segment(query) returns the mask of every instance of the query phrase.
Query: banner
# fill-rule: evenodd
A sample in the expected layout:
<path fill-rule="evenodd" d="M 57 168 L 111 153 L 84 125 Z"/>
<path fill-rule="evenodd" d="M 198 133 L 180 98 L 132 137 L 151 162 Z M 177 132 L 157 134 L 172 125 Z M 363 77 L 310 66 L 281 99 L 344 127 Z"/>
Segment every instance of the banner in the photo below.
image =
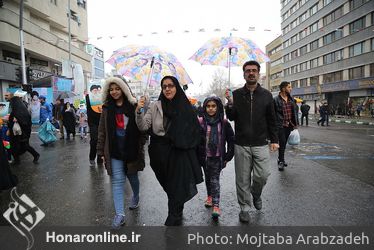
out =
<path fill-rule="evenodd" d="M 2 118 L 8 114 L 9 112 L 9 102 L 0 102 L 0 118 Z"/>
<path fill-rule="evenodd" d="M 97 113 L 101 113 L 102 109 L 102 88 L 103 82 L 99 81 L 93 81 L 88 84 L 88 92 L 90 103 L 92 110 L 96 112 Z"/>

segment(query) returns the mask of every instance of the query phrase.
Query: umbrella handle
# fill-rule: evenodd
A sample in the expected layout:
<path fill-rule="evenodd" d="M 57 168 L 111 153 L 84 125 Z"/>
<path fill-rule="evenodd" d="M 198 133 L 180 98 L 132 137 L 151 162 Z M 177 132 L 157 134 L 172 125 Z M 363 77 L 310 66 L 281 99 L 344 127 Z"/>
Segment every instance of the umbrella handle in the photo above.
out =
<path fill-rule="evenodd" d="M 230 89 L 230 75 L 231 61 L 231 55 L 232 49 L 233 48 L 229 47 L 228 62 L 228 72 L 229 70 L 228 74 L 229 72 L 228 77 L 228 86 Z"/>
<path fill-rule="evenodd" d="M 146 87 L 143 93 L 143 96 L 145 96 L 148 90 L 148 86 L 150 85 L 152 74 L 153 76 L 153 69 L 154 61 L 155 57 L 153 55 L 150 66 L 150 71 L 149 73 L 147 82 Z M 142 108 L 139 110 L 142 114 L 144 112 L 144 108 Z"/>

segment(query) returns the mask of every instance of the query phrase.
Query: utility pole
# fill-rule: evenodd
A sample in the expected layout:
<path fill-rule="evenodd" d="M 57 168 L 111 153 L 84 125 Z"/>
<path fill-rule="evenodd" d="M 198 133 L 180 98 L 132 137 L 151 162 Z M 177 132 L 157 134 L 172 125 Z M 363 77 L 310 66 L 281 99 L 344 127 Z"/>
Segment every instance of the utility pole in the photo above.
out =
<path fill-rule="evenodd" d="M 20 0 L 20 8 L 19 23 L 20 41 L 21 56 L 22 66 L 22 83 L 23 85 L 27 85 L 26 68 L 25 55 L 24 46 L 23 27 L 23 14 L 24 4 L 24 0 Z"/>
<path fill-rule="evenodd" d="M 69 67 L 73 68 L 72 67 L 71 62 L 71 11 L 70 0 L 68 0 L 68 33 L 69 39 L 68 37 L 69 45 Z"/>

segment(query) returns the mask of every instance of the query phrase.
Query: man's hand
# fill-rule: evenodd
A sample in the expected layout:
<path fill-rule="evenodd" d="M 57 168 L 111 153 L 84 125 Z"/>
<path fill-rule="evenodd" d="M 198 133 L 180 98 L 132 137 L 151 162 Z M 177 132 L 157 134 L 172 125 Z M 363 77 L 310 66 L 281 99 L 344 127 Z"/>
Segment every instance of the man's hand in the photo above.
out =
<path fill-rule="evenodd" d="M 226 89 L 225 93 L 225 97 L 228 101 L 229 104 L 233 104 L 233 99 L 232 94 L 230 89 Z"/>
<path fill-rule="evenodd" d="M 270 147 L 270 151 L 273 152 L 278 150 L 279 148 L 279 144 L 277 143 L 272 143 L 268 146 Z"/>

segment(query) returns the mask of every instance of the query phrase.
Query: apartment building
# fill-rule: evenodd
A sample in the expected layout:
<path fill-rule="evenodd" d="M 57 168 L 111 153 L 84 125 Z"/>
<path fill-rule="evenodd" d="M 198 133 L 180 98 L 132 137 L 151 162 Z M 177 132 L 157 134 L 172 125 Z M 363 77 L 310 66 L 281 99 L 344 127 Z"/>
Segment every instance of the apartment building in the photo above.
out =
<path fill-rule="evenodd" d="M 317 107 L 321 101 L 327 101 L 336 111 L 341 113 L 362 103 L 367 108 L 373 105 L 374 87 L 374 0 L 281 0 L 282 35 L 283 43 L 283 79 L 292 82 L 293 95 L 313 103 Z"/>
<path fill-rule="evenodd" d="M 104 63 L 105 65 L 104 56 L 104 51 L 95 46 L 91 44 L 88 44 L 86 47 L 86 52 L 92 56 L 91 62 L 92 68 L 92 73 L 90 79 L 91 80 L 98 80 L 103 79 L 105 78 L 105 74 Z"/>
<path fill-rule="evenodd" d="M 266 46 L 266 53 L 270 59 L 270 61 L 266 63 L 266 85 L 267 89 L 273 93 L 273 95 L 277 94 L 279 91 L 279 86 L 282 80 L 283 76 L 283 52 L 282 54 L 283 43 L 282 36 L 279 36 L 267 45 Z"/>
<path fill-rule="evenodd" d="M 81 65 L 83 72 L 84 82 L 86 83 L 92 72 L 91 63 L 91 55 L 85 52 L 85 42 L 88 36 L 87 21 L 87 5 L 86 0 L 70 0 L 70 13 L 71 19 L 68 18 L 68 0 L 47 0 L 43 1 L 35 0 L 24 1 L 23 19 L 24 41 L 26 64 L 32 71 L 33 74 L 32 78 L 33 84 L 41 86 L 41 81 L 47 85 L 52 82 L 58 82 L 60 78 L 66 83 L 73 79 L 63 79 L 62 72 L 62 66 L 69 58 L 69 40 L 68 25 L 70 20 L 71 40 L 71 59 L 73 63 Z M 17 70 L 21 64 L 20 39 L 19 31 L 20 1 L 12 0 L 3 1 L 3 5 L 0 10 L 0 100 L 7 88 L 15 87 L 19 87 L 22 81 L 17 76 Z M 81 90 L 83 86 L 75 86 Z M 69 84 L 74 86 L 74 82 Z"/>

